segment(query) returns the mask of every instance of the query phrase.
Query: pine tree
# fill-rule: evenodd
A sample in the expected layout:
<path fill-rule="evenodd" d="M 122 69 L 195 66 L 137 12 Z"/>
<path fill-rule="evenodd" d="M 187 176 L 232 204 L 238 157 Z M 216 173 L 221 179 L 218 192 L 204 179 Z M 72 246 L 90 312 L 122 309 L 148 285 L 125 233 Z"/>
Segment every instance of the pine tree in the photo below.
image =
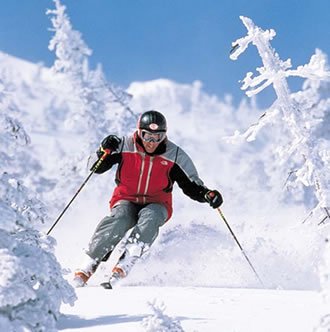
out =
<path fill-rule="evenodd" d="M 95 152 L 103 138 L 111 133 L 121 135 L 132 129 L 136 122 L 136 117 L 127 104 L 131 97 L 121 89 L 107 82 L 100 65 L 94 70 L 89 69 L 89 58 L 92 52 L 83 40 L 81 34 L 72 27 L 70 19 L 66 13 L 66 7 L 58 0 L 54 0 L 55 9 L 46 11 L 51 17 L 54 34 L 49 45 L 50 50 L 55 51 L 56 59 L 52 69 L 69 87 L 70 100 L 71 106 L 64 122 L 65 129 L 79 136 L 79 149 L 72 152 L 67 159 L 62 160 L 62 173 L 56 190 L 62 202 L 67 192 L 72 194 L 82 181 L 88 171 L 88 161 L 92 155 L 92 160 L 95 160 Z"/>
<path fill-rule="evenodd" d="M 53 15 L 51 19 L 53 26 L 54 35 L 49 44 L 49 49 L 55 52 L 56 58 L 53 69 L 56 73 L 64 74 L 63 79 L 70 82 L 73 97 L 75 97 L 75 103 L 77 103 L 68 116 L 66 123 L 70 129 L 82 134 L 87 132 L 87 137 L 82 137 L 86 142 L 87 146 L 94 148 L 106 131 L 115 131 L 121 134 L 126 132 L 127 128 L 127 120 L 135 116 L 127 104 L 131 97 L 121 89 L 107 82 L 100 65 L 94 70 L 89 69 L 89 58 L 92 53 L 82 38 L 81 34 L 77 31 L 73 29 L 68 15 L 65 13 L 66 7 L 61 4 L 59 0 L 53 0 L 57 9 L 46 12 L 50 15 Z M 129 124 L 133 124 L 131 119 Z"/>
<path fill-rule="evenodd" d="M 8 108 L 10 95 L 6 93 L 1 82 L 0 107 L 0 129 L 0 213 L 1 217 L 0 230 L 0 257 L 1 272 L 0 285 L 0 330 L 10 332 L 23 331 L 56 331 L 56 321 L 60 315 L 59 310 L 62 302 L 72 304 L 75 298 L 73 289 L 62 277 L 61 268 L 54 255 L 54 239 L 46 237 L 37 230 L 38 225 L 46 219 L 46 210 L 42 203 L 36 198 L 36 194 L 30 191 L 21 180 L 25 173 L 14 172 L 17 159 L 21 158 L 21 153 L 28 149 L 29 138 L 22 125 L 11 113 L 11 108 Z"/>

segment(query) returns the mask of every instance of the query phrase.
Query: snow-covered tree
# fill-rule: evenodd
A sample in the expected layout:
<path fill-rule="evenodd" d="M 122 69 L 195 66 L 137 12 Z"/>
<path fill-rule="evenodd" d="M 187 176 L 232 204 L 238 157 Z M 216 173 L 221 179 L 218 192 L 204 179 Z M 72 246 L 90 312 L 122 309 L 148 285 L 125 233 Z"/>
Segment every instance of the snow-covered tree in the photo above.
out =
<path fill-rule="evenodd" d="M 11 174 L 15 176 L 23 173 L 24 171 L 25 176 L 24 178 L 25 184 L 35 191 L 41 191 L 43 186 L 48 181 L 40 175 L 41 167 L 40 162 L 34 157 L 30 150 L 22 149 L 19 152 L 14 149 L 8 150 L 8 151 L 8 152 L 4 161 L 6 166 L 11 165 Z M 13 133 L 23 142 L 26 144 L 30 144 L 30 139 L 28 135 L 22 135 L 22 127 L 21 120 L 17 119 L 24 119 L 24 115 L 22 109 L 18 106 L 14 97 L 19 93 L 19 87 L 13 82 L 8 79 L 6 74 L 0 71 L 0 79 L 3 98 L 1 103 L 4 110 L 5 109 L 11 114 L 11 118 L 7 117 L 6 119 L 7 123 L 11 123 L 13 129 Z M 13 119 L 15 116 L 15 122 Z"/>
<path fill-rule="evenodd" d="M 110 133 L 125 134 L 133 128 L 136 122 L 136 117 L 128 105 L 131 96 L 121 89 L 107 82 L 100 65 L 94 71 L 89 68 L 89 58 L 92 52 L 83 40 L 81 33 L 73 29 L 69 17 L 66 13 L 66 7 L 58 0 L 54 0 L 55 9 L 46 11 L 51 17 L 54 33 L 48 48 L 56 53 L 56 59 L 52 69 L 67 85 L 70 106 L 64 121 L 64 128 L 79 139 L 79 149 L 71 152 L 67 158 L 61 158 L 62 166 L 62 173 L 57 186 L 53 194 L 60 196 L 61 200 L 54 200 L 58 202 L 68 199 L 86 176 L 88 171 L 87 165 L 90 156 L 94 154 L 102 139 Z"/>
<path fill-rule="evenodd" d="M 243 134 L 237 132 L 235 136 L 251 141 L 255 139 L 261 129 L 268 125 L 279 127 L 281 133 L 280 138 L 276 140 L 277 147 L 274 152 L 277 158 L 277 162 L 292 169 L 292 175 L 288 182 L 301 184 L 312 189 L 316 202 L 311 214 L 321 214 L 321 222 L 330 221 L 330 148 L 329 133 L 322 128 L 325 119 L 330 115 L 330 98 L 320 92 L 324 82 L 330 82 L 330 72 L 326 57 L 320 50 L 316 50 L 309 63 L 296 69 L 291 69 L 291 60 L 282 61 L 269 42 L 275 37 L 275 30 L 263 30 L 255 25 L 251 19 L 244 17 L 240 17 L 248 32 L 247 36 L 234 41 L 231 57 L 234 61 L 244 52 L 251 43 L 256 47 L 264 65 L 256 70 L 260 73 L 255 78 L 250 71 L 243 81 L 242 89 L 247 90 L 247 96 L 253 96 L 269 86 L 273 86 L 277 99 L 269 109 L 262 115 L 257 123 L 253 125 Z M 326 300 L 329 304 L 329 255 L 330 249 L 328 244 L 325 249 L 324 265 L 320 270 L 320 277 Z M 290 75 L 306 79 L 301 91 L 294 93 L 290 91 L 287 79 Z M 329 331 L 328 306 L 319 326 L 320 331 Z"/>
<path fill-rule="evenodd" d="M 49 49 L 55 52 L 56 58 L 53 69 L 56 73 L 63 74 L 63 79 L 69 81 L 72 91 L 73 102 L 76 104 L 69 113 L 66 122 L 69 129 L 83 135 L 81 138 L 86 141 L 86 145 L 94 149 L 99 140 L 104 137 L 104 134 L 110 131 L 115 131 L 121 133 L 127 131 L 127 120 L 134 115 L 130 109 L 128 103 L 130 96 L 119 88 L 108 83 L 100 65 L 94 70 L 89 69 L 89 57 L 92 52 L 88 47 L 82 38 L 81 33 L 73 29 L 69 18 L 65 11 L 66 7 L 61 4 L 60 0 L 54 0 L 56 9 L 46 12 L 50 15 L 54 15 L 51 19 L 53 26 L 54 35 L 49 44 Z"/>
<path fill-rule="evenodd" d="M 38 232 L 37 227 L 46 218 L 46 211 L 44 206 L 28 188 L 24 186 L 21 180 L 24 176 L 23 170 L 19 175 L 15 169 L 15 161 L 21 157 L 21 153 L 28 149 L 29 138 L 22 125 L 16 118 L 12 116 L 8 101 L 9 97 L 3 89 L 3 84 L 0 83 L 0 162 L 0 213 L 1 217 L 0 230 L 0 263 L 1 267 L 0 286 L 0 330 L 8 332 L 27 331 L 56 331 L 56 321 L 59 316 L 59 310 L 62 302 L 72 304 L 75 298 L 74 291 L 62 277 L 61 268 L 54 255 L 54 240 Z"/>
<path fill-rule="evenodd" d="M 179 321 L 165 314 L 166 307 L 164 303 L 161 302 L 156 299 L 152 300 L 154 301 L 148 303 L 148 304 L 152 310 L 153 314 L 144 318 L 142 322 L 142 326 L 146 332 L 182 332 L 184 331 Z"/>
<path fill-rule="evenodd" d="M 254 78 L 251 71 L 244 77 L 242 89 L 247 90 L 246 95 L 251 96 L 257 94 L 267 87 L 273 85 L 277 98 L 271 107 L 262 115 L 257 123 L 253 125 L 243 134 L 236 133 L 236 137 L 242 137 L 249 141 L 254 140 L 261 129 L 267 125 L 271 125 L 280 128 L 282 134 L 280 139 L 276 142 L 277 146 L 275 153 L 278 163 L 295 170 L 294 175 L 287 182 L 299 183 L 312 188 L 317 202 L 313 212 L 322 211 L 326 218 L 330 217 L 329 213 L 330 201 L 330 193 L 329 189 L 330 181 L 329 173 L 330 167 L 328 155 L 329 141 L 319 137 L 318 131 L 326 113 L 329 113 L 329 102 L 321 102 L 317 89 L 318 83 L 311 83 L 330 79 L 330 72 L 324 57 L 319 50 L 313 55 L 309 63 L 296 69 L 291 69 L 291 63 L 290 59 L 283 61 L 271 46 L 270 42 L 276 34 L 274 30 L 263 30 L 255 25 L 250 18 L 240 17 L 248 32 L 247 36 L 236 40 L 233 44 L 231 59 L 235 60 L 246 50 L 250 43 L 256 46 L 264 66 L 256 69 L 260 74 Z M 308 79 L 310 84 L 305 84 L 305 89 L 299 93 L 292 94 L 289 88 L 287 79 L 290 75 Z"/>

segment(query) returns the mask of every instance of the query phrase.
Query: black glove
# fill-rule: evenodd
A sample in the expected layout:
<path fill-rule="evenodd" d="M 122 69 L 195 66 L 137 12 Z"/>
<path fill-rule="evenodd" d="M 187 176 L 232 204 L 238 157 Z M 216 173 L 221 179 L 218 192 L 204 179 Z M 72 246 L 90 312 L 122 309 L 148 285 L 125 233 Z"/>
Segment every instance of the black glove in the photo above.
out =
<path fill-rule="evenodd" d="M 107 149 L 112 150 L 110 151 L 116 150 L 119 146 L 120 142 L 121 144 L 121 139 L 115 135 L 110 135 L 103 139 L 101 146 L 104 150 Z"/>
<path fill-rule="evenodd" d="M 121 142 L 121 139 L 115 135 L 110 135 L 103 139 L 103 140 L 100 147 L 96 152 L 98 158 L 101 158 L 104 154 L 106 151 L 104 150 L 110 150 L 110 152 L 116 150 Z"/>
<path fill-rule="evenodd" d="M 220 207 L 223 202 L 223 199 L 219 191 L 215 190 L 209 190 L 205 195 L 205 200 L 209 203 L 212 208 L 216 208 Z"/>

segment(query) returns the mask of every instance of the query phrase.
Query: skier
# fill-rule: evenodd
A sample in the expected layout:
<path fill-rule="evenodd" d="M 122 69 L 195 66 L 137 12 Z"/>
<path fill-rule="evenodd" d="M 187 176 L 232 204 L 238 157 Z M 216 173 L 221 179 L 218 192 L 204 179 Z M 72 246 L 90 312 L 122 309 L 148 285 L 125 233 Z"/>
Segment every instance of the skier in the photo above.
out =
<path fill-rule="evenodd" d="M 110 215 L 103 218 L 97 227 L 89 243 L 84 261 L 80 269 L 75 272 L 74 283 L 76 287 L 83 287 L 102 261 L 106 261 L 116 246 L 129 230 L 132 230 L 125 245 L 125 251 L 112 271 L 110 283 L 114 283 L 127 275 L 135 263 L 150 247 L 158 235 L 159 229 L 172 216 L 172 191 L 174 182 L 178 183 L 183 192 L 192 199 L 201 202 L 208 202 L 212 208 L 217 208 L 224 202 L 219 191 L 208 189 L 199 177 L 194 165 L 189 156 L 179 147 L 167 138 L 167 123 L 165 117 L 159 112 L 152 110 L 144 113 L 139 117 L 137 129 L 134 134 L 120 138 L 114 135 L 106 136 L 96 154 L 100 158 L 105 152 L 109 153 L 95 172 L 100 174 L 110 169 L 113 165 L 118 164 L 115 181 L 117 185 L 114 190 L 110 203 Z"/>

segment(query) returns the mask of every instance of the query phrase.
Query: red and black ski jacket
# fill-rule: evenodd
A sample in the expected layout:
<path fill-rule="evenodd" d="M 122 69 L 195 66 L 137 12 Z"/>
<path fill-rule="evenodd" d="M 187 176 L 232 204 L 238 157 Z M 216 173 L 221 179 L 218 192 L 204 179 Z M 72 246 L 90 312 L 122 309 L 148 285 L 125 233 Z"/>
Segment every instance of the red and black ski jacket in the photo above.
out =
<path fill-rule="evenodd" d="M 203 184 L 191 159 L 183 150 L 171 141 L 167 139 L 160 143 L 154 153 L 150 154 L 146 152 L 139 136 L 136 131 L 133 135 L 122 137 L 119 146 L 109 155 L 103 161 L 96 171 L 96 173 L 103 173 L 111 168 L 113 165 L 118 164 L 115 181 L 117 185 L 110 201 L 110 207 L 114 206 L 122 200 L 126 200 L 134 202 L 138 204 L 159 203 L 164 204 L 168 212 L 168 220 L 172 214 L 172 191 L 174 182 L 177 182 L 179 186 L 187 196 L 194 200 L 201 202 L 206 202 L 205 195 L 208 190 Z"/>

